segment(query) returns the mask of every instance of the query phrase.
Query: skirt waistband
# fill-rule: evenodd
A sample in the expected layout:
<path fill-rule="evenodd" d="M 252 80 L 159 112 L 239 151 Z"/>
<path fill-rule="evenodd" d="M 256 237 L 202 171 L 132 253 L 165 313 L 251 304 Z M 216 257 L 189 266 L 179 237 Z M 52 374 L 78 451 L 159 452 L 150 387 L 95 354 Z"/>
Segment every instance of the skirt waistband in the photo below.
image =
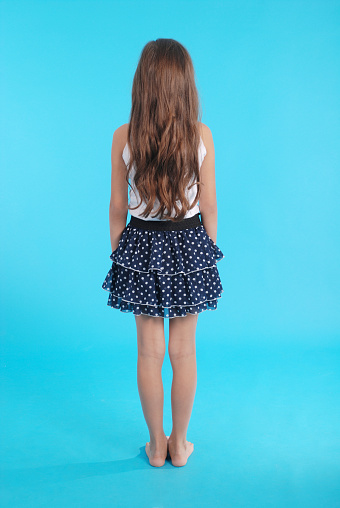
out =
<path fill-rule="evenodd" d="M 186 218 L 180 221 L 164 220 L 147 220 L 141 219 L 135 216 L 131 216 L 129 224 L 130 226 L 139 228 L 147 230 L 155 230 L 157 231 L 162 230 L 168 231 L 181 230 L 198 227 L 202 225 L 200 217 L 200 212 L 191 217 Z"/>

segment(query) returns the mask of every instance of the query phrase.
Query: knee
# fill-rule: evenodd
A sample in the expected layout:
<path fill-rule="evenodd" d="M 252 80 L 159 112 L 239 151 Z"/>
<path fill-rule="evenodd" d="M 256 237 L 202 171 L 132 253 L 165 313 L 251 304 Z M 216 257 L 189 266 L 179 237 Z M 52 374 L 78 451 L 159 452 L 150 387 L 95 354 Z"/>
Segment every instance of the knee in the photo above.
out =
<path fill-rule="evenodd" d="M 163 362 L 165 355 L 165 341 L 158 338 L 153 338 L 155 339 L 149 337 L 145 338 L 141 337 L 138 341 L 138 356 L 144 357 L 153 358 L 162 362 Z"/>
<path fill-rule="evenodd" d="M 196 352 L 195 337 L 191 338 L 186 337 L 184 338 L 177 338 L 179 337 L 174 338 L 170 337 L 169 340 L 168 350 L 171 363 L 173 363 L 177 360 L 195 355 Z"/>

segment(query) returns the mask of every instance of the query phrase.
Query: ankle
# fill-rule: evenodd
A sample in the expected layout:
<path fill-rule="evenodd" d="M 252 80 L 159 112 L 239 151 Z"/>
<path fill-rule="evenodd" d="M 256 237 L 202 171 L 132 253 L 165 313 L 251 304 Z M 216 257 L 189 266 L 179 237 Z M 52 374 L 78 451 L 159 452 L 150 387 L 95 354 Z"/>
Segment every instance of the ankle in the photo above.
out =
<path fill-rule="evenodd" d="M 171 433 L 169 437 L 169 442 L 174 445 L 180 447 L 184 446 L 186 443 L 186 436 L 183 436 L 183 434 L 179 435 L 174 433 Z"/>
<path fill-rule="evenodd" d="M 150 442 L 151 443 L 157 446 L 159 445 L 163 445 L 166 441 L 167 439 L 165 433 L 157 435 L 150 436 Z"/>

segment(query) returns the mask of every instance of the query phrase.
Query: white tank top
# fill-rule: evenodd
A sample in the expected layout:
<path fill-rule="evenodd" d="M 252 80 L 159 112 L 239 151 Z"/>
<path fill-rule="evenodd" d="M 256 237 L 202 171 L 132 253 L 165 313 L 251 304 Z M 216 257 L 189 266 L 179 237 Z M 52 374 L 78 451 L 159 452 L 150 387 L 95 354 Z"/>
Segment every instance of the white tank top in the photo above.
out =
<path fill-rule="evenodd" d="M 135 164 L 133 164 L 130 174 L 130 181 L 131 187 L 129 193 L 129 206 L 136 206 L 140 201 L 140 197 L 138 191 L 134 185 Z M 155 213 L 159 205 L 159 201 L 156 197 L 153 209 L 148 217 L 142 217 L 141 214 L 146 207 L 146 203 L 142 202 L 138 208 L 129 211 L 131 215 L 146 220 L 168 220 L 166 219 L 161 219 L 150 216 Z M 198 150 L 199 168 L 201 167 L 204 158 L 207 152 L 205 146 L 201 137 L 200 138 L 200 142 Z M 197 184 L 188 189 L 187 187 L 185 194 L 190 204 L 194 201 L 197 190 Z M 125 164 L 128 165 L 130 158 L 130 151 L 127 143 L 126 142 L 122 155 Z M 196 203 L 193 209 L 188 210 L 184 218 L 188 218 L 193 216 L 199 212 L 199 203 Z M 175 217 L 175 210 L 172 210 L 171 217 Z M 180 202 L 178 202 L 179 206 Z"/>

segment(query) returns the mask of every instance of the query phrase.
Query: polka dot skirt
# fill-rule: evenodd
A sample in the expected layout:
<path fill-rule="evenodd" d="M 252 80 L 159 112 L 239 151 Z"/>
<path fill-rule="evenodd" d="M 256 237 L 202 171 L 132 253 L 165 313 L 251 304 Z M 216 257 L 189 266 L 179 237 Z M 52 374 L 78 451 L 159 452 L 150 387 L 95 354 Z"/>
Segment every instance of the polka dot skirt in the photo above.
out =
<path fill-rule="evenodd" d="M 132 312 L 136 315 L 144 314 L 156 317 L 183 317 L 187 314 L 197 314 L 206 310 L 217 310 L 217 300 L 221 297 L 223 290 L 217 267 L 217 262 L 225 257 L 221 250 L 208 235 L 203 225 L 182 230 L 168 231 L 145 230 L 128 224 L 123 231 L 118 247 L 111 254 L 112 265 L 102 285 L 103 289 L 109 292 L 107 305 L 124 312 Z"/>

